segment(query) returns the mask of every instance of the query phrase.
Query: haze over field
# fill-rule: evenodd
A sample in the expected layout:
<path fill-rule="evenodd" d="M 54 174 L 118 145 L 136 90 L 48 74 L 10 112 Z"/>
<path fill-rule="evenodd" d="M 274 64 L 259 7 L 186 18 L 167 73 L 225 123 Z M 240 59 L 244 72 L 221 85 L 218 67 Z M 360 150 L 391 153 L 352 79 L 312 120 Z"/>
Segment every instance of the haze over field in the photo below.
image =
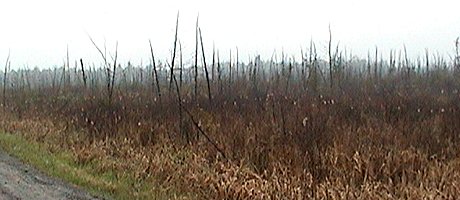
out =
<path fill-rule="evenodd" d="M 88 33 L 101 46 L 106 42 L 108 50 L 112 51 L 118 40 L 120 62 L 124 64 L 128 61 L 137 64 L 150 62 L 148 40 L 152 40 L 155 53 L 161 60 L 169 59 L 174 35 L 175 18 L 178 10 L 180 13 L 179 36 L 183 46 L 186 60 L 191 60 L 194 49 L 194 30 L 196 17 L 199 13 L 204 42 L 207 52 L 211 53 L 213 41 L 222 54 L 227 55 L 229 50 L 238 48 L 243 60 L 247 60 L 249 55 L 261 54 L 264 59 L 270 57 L 275 50 L 279 53 L 284 50 L 288 54 L 299 57 L 301 47 L 306 49 L 311 38 L 318 43 L 320 56 L 325 57 L 328 37 L 328 25 L 331 24 L 334 43 L 352 50 L 353 54 L 365 57 L 369 49 L 373 52 L 376 45 L 385 57 L 390 49 L 402 49 L 405 43 L 409 54 L 412 58 L 428 49 L 433 53 L 438 52 L 447 58 L 453 53 L 455 40 L 460 34 L 460 2 L 453 0 L 425 1 L 399 1 L 395 0 L 379 1 L 354 0 L 298 1 L 292 0 L 272 2 L 268 1 L 187 1 L 183 0 L 167 1 L 92 1 L 88 0 L 74 1 L 45 0 L 41 1 L 25 0 L 9 0 L 1 2 L 0 23 L 2 27 L 0 34 L 0 63 L 4 62 L 10 49 L 13 69 L 38 66 L 42 68 L 61 66 L 65 58 L 67 44 L 69 48 L 71 61 L 82 58 L 87 62 L 101 62 L 98 53 L 88 38 Z"/>

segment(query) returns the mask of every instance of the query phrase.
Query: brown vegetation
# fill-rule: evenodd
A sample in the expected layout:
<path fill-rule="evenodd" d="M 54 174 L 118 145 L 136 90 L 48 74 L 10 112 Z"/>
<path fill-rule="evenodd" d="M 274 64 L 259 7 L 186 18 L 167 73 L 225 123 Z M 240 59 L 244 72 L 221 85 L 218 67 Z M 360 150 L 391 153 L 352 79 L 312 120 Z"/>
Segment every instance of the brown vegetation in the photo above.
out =
<path fill-rule="evenodd" d="M 210 79 L 206 68 L 205 74 L 195 81 L 192 75 L 199 76 L 198 70 L 193 68 L 183 74 L 180 86 L 175 78 L 177 64 L 172 64 L 164 71 L 154 63 L 152 69 L 145 68 L 129 73 L 119 67 L 116 76 L 107 69 L 108 92 L 103 89 L 104 82 L 97 78 L 98 71 L 87 70 L 81 83 L 77 69 L 72 75 L 74 82 L 59 88 L 54 84 L 29 86 L 26 75 L 7 90 L 0 125 L 2 129 L 42 143 L 51 151 L 70 150 L 75 156 L 77 162 L 83 165 L 96 161 L 102 163 L 101 172 L 114 171 L 117 177 L 131 171 L 140 183 L 152 183 L 165 190 L 173 190 L 190 198 L 205 199 L 308 199 L 312 198 L 355 199 L 454 199 L 460 196 L 460 90 L 459 71 L 438 57 L 431 63 L 427 60 L 426 70 L 404 59 L 391 57 L 389 63 L 375 59 L 375 63 L 348 59 L 337 50 L 334 56 L 329 50 L 329 63 L 318 59 L 313 44 L 301 63 L 281 58 L 281 62 L 266 62 L 256 59 L 249 63 L 235 63 L 241 69 L 231 73 L 230 64 L 217 61 L 218 79 Z M 152 72 L 144 74 L 149 78 L 141 78 L 143 70 Z M 143 186 L 133 184 L 133 192 Z M 81 72 L 85 71 L 81 60 Z M 177 82 L 174 87 L 169 80 Z M 132 75 L 133 79 L 122 79 Z"/>

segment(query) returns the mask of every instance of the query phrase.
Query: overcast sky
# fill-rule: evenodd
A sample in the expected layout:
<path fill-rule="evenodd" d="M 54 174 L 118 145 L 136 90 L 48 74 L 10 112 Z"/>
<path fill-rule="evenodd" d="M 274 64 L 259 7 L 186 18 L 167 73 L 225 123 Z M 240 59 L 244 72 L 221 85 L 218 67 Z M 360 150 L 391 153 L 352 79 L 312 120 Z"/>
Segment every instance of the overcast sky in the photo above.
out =
<path fill-rule="evenodd" d="M 296 57 L 300 57 L 300 48 L 307 49 L 311 38 L 316 42 L 320 53 L 325 57 L 328 35 L 328 27 L 331 23 L 334 43 L 352 50 L 353 54 L 365 56 L 369 50 L 373 51 L 377 45 L 381 51 L 387 52 L 391 49 L 402 49 L 405 44 L 411 56 L 422 54 L 427 48 L 432 52 L 438 52 L 446 57 L 453 54 L 455 39 L 460 36 L 460 1 L 456 0 L 417 1 L 389 0 L 382 1 L 362 0 L 338 0 L 296 1 L 292 0 L 274 1 L 258 1 L 236 0 L 226 1 L 214 0 L 204 1 L 176 0 L 162 1 L 132 0 L 128 1 L 100 0 L 80 0 L 76 1 L 56 0 L 1 0 L 0 5 L 0 65 L 2 67 L 10 49 L 13 68 L 33 67 L 37 66 L 44 68 L 63 65 L 68 45 L 71 60 L 82 58 L 88 62 L 100 63 L 99 54 L 88 38 L 88 34 L 102 47 L 105 40 L 108 50 L 112 51 L 117 40 L 119 44 L 119 57 L 122 63 L 130 62 L 137 64 L 149 62 L 149 53 L 148 39 L 152 40 L 155 54 L 163 60 L 169 57 L 173 42 L 176 13 L 180 11 L 179 36 L 183 45 L 185 59 L 192 60 L 194 48 L 194 28 L 197 15 L 199 15 L 205 48 L 211 54 L 213 42 L 223 57 L 227 58 L 229 50 L 237 47 L 243 60 L 260 53 L 263 58 L 270 58 L 274 51 L 279 53 L 283 51 Z"/>

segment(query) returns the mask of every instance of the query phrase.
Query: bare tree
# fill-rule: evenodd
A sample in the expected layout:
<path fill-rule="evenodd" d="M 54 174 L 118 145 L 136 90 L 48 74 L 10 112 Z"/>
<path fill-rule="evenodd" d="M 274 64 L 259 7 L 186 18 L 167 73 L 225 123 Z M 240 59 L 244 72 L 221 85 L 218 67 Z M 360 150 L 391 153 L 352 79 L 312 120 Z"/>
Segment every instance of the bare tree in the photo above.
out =
<path fill-rule="evenodd" d="M 231 50 L 230 48 L 229 55 L 229 87 L 231 87 L 232 81 L 232 55 Z"/>
<path fill-rule="evenodd" d="M 9 52 L 6 60 L 4 69 L 3 84 L 3 97 L 2 106 L 6 107 L 6 89 L 7 79 L 8 71 L 10 67 L 11 64 L 9 60 L 10 58 L 10 52 Z"/>
<path fill-rule="evenodd" d="M 330 83 L 330 87 L 332 90 L 333 86 L 333 70 L 334 66 L 332 52 L 332 34 L 331 27 L 329 24 L 329 38 L 328 47 L 329 63 L 329 67 Z"/>
<path fill-rule="evenodd" d="M 175 35 L 173 51 L 172 55 L 172 59 L 170 69 L 170 91 L 172 88 L 173 80 L 174 72 L 173 72 L 175 64 L 176 51 L 177 47 L 177 39 L 178 33 L 179 13 L 177 13 L 176 26 Z"/>
<path fill-rule="evenodd" d="M 235 77 L 236 75 L 236 80 L 238 80 L 239 68 L 239 54 L 238 47 L 236 47 L 236 73 Z"/>
<path fill-rule="evenodd" d="M 113 65 L 112 70 L 108 63 L 106 55 L 106 51 L 104 47 L 104 54 L 101 50 L 96 44 L 92 38 L 88 35 L 89 38 L 92 43 L 98 51 L 100 54 L 104 62 L 104 65 L 106 69 L 106 79 L 108 96 L 109 102 L 111 101 L 113 93 L 113 86 L 115 82 L 115 76 L 117 65 L 117 60 L 118 42 L 116 42 L 115 56 L 113 59 L 114 64 Z"/>
<path fill-rule="evenodd" d="M 116 42 L 115 56 L 113 62 L 114 62 L 113 67 L 111 82 L 109 93 L 109 101 L 111 101 L 113 94 L 114 86 L 115 82 L 117 63 L 117 58 L 118 52 L 117 54 L 118 46 L 118 42 Z"/>
<path fill-rule="evenodd" d="M 179 81 L 179 85 L 182 89 L 183 79 L 183 69 L 184 71 L 183 62 L 183 54 L 181 42 L 179 40 L 179 46 L 180 56 L 179 60 L 180 64 L 179 62 L 180 68 Z"/>
<path fill-rule="evenodd" d="M 71 80 L 70 79 L 70 63 L 69 52 L 69 48 L 67 44 L 66 59 L 66 63 L 67 69 L 68 69 L 66 82 L 64 82 L 64 88 L 66 84 L 69 85 Z M 62 75 L 66 76 L 65 69 L 65 65 L 64 67 L 64 74 Z"/>
<path fill-rule="evenodd" d="M 198 66 L 197 68 L 198 60 L 198 29 L 199 15 L 197 16 L 196 25 L 196 33 L 195 54 L 194 72 L 194 98 L 196 101 L 198 90 Z"/>
<path fill-rule="evenodd" d="M 213 47 L 212 60 L 212 64 L 211 75 L 211 79 L 214 83 L 215 77 L 215 45 L 213 42 Z"/>
<path fill-rule="evenodd" d="M 82 58 L 80 58 L 80 62 L 81 66 L 82 76 L 85 89 L 87 86 L 87 78 L 85 73 L 84 66 Z"/>
<path fill-rule="evenodd" d="M 209 101 L 211 104 L 212 100 L 210 84 L 209 75 L 207 68 L 205 57 L 205 54 L 203 42 L 202 37 L 201 30 L 199 27 L 199 32 L 201 44 L 202 52 L 203 62 L 205 73 L 207 83 L 208 95 Z"/>
<path fill-rule="evenodd" d="M 460 37 L 457 37 L 455 41 L 455 52 L 454 65 L 455 69 L 459 69 L 460 67 Z"/>
<path fill-rule="evenodd" d="M 219 51 L 217 51 L 217 72 L 218 80 L 219 90 L 219 94 L 223 93 L 222 92 L 222 86 L 223 88 L 221 77 L 222 79 L 222 72 L 221 68 L 220 61 Z"/>
<path fill-rule="evenodd" d="M 156 66 L 155 58 L 153 52 L 152 44 L 150 40 L 149 41 L 150 49 L 152 60 L 153 74 L 156 84 L 159 100 L 161 101 L 161 92 L 159 83 L 158 74 Z"/>
<path fill-rule="evenodd" d="M 425 49 L 425 55 L 426 69 L 426 74 L 428 77 L 430 72 L 429 71 L 429 54 L 428 49 Z"/>

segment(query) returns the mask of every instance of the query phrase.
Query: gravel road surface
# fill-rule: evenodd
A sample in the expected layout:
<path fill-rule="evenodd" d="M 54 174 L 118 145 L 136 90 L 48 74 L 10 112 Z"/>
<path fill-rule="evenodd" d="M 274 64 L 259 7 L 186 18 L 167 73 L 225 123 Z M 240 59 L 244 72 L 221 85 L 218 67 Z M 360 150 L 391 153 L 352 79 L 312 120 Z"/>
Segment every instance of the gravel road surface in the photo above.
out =
<path fill-rule="evenodd" d="M 42 199 L 46 200 L 59 199 L 63 199 L 82 200 L 97 199 L 86 192 L 74 186 L 67 184 L 60 180 L 47 176 L 35 169 L 22 163 L 17 159 L 10 156 L 0 149 L 0 200 L 10 200 L 25 199 L 23 200 L 35 199 L 39 200 Z"/>

